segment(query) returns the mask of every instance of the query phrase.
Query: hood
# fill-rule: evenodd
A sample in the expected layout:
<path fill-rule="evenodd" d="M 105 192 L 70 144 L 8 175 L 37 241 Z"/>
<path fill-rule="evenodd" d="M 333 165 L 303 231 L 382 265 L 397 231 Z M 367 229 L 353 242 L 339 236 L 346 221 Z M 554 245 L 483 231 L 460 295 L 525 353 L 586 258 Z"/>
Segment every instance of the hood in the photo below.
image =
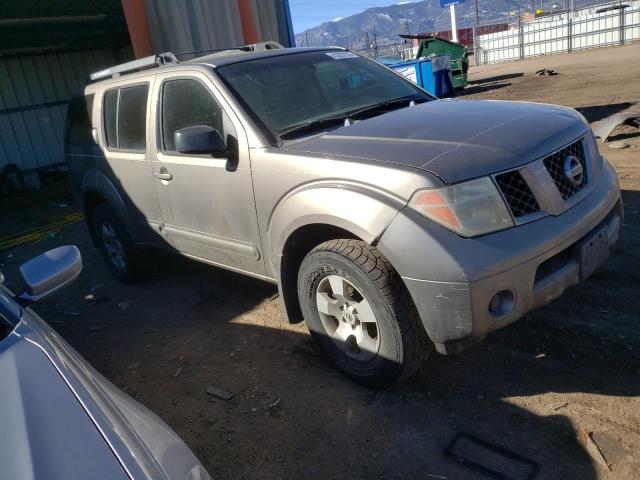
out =
<path fill-rule="evenodd" d="M 57 478 L 129 479 L 127 475 L 89 417 L 43 351 L 17 333 L 13 333 L 0 343 L 0 394 L 2 399 L 0 413 L 0 438 L 7 439 L 0 450 L 0 462 L 3 478 L 34 480 L 41 478 Z"/>
<path fill-rule="evenodd" d="M 281 148 L 285 152 L 351 157 L 398 164 L 428 171 L 450 184 L 517 167 L 557 150 L 588 131 L 588 125 L 580 114 L 566 107 L 520 102 L 477 100 L 438 100 L 394 111 L 352 124 L 306 140 L 286 144 Z"/>
<path fill-rule="evenodd" d="M 33 479 L 44 478 L 73 478 L 112 479 L 144 478 L 186 480 L 209 480 L 210 476 L 191 451 L 170 427 L 150 411 L 110 383 L 96 371 L 54 331 L 31 310 L 22 310 L 22 317 L 11 334 L 0 342 L 0 396 L 2 400 L 0 412 L 0 438 L 12 438 L 0 451 L 0 464 L 8 478 Z M 3 306 L 2 291 L 0 287 L 0 307 Z"/>

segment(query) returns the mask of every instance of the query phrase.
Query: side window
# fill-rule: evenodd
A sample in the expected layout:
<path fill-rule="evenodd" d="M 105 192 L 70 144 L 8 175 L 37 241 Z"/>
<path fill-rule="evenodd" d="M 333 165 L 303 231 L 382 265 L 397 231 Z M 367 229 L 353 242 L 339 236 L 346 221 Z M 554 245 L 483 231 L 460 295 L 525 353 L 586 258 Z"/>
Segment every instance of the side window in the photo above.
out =
<path fill-rule="evenodd" d="M 127 87 L 116 90 L 112 90 L 105 93 L 103 103 L 103 109 L 106 143 L 109 148 L 114 149 L 138 151 L 146 151 L 146 130 L 148 85 L 139 85 L 132 87 Z"/>
<path fill-rule="evenodd" d="M 92 119 L 91 121 L 94 97 L 94 93 L 86 96 L 73 97 L 70 102 L 67 115 L 66 142 L 71 145 L 80 145 L 85 146 L 94 144 L 92 132 Z"/>
<path fill-rule="evenodd" d="M 103 106 L 104 123 L 105 129 L 106 143 L 109 148 L 116 149 L 118 145 L 116 127 L 118 95 L 118 90 L 113 90 L 105 93 L 104 97 Z"/>
<path fill-rule="evenodd" d="M 146 150 L 146 129 L 148 85 L 142 85 L 121 89 L 118 111 L 118 137 L 119 149 L 126 150 L 133 150 L 142 151 Z"/>
<path fill-rule="evenodd" d="M 163 150 L 169 152 L 175 152 L 174 134 L 176 130 L 189 126 L 200 125 L 208 125 L 218 130 L 224 138 L 224 115 L 221 107 L 207 87 L 198 81 L 189 79 L 165 80 L 162 90 L 162 108 L 161 113 L 163 145 Z"/>

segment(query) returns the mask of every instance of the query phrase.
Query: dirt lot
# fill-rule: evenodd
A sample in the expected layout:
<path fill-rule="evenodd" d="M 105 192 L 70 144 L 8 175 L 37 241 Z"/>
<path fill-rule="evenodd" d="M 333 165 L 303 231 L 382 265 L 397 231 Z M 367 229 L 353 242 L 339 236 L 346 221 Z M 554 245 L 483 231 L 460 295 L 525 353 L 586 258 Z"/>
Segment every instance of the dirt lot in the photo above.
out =
<path fill-rule="evenodd" d="M 640 474 L 640 134 L 630 128 L 620 130 L 613 140 L 623 140 L 631 146 L 625 149 L 600 148 L 619 172 L 626 212 L 619 250 L 595 275 L 553 304 L 492 335 L 471 350 L 454 358 L 435 355 L 418 375 L 403 385 L 379 392 L 364 389 L 337 374 L 319 357 L 304 326 L 284 324 L 274 286 L 177 257 L 159 255 L 152 278 L 132 288 L 115 283 L 92 246 L 83 221 L 42 230 L 35 243 L 0 250 L 0 259 L 9 282 L 15 282 L 17 266 L 32 255 L 59 244 L 76 243 L 84 253 L 85 269 L 79 280 L 62 295 L 36 308 L 98 371 L 164 418 L 188 443 L 215 478 L 324 479 L 337 478 L 478 479 L 487 477 L 448 459 L 443 452 L 460 431 L 505 448 L 539 465 L 538 479 L 634 479 Z M 471 69 L 468 95 L 478 98 L 530 100 L 578 107 L 591 122 L 622 109 L 640 108 L 640 45 Z M 57 187 L 15 197 L 1 208 L 0 236 L 47 224 L 74 211 L 74 205 L 59 207 L 66 195 Z M 531 465 L 519 460 L 492 459 L 475 447 L 460 445 L 461 454 L 499 463 L 515 478 L 522 478 Z M 610 472 L 593 461 L 577 436 L 581 428 L 590 432 L 612 467 Z M 235 393 L 230 401 L 209 399 L 204 390 L 213 385 Z M 535 76 L 535 70 L 545 67 L 557 70 L 557 76 Z M 94 292 L 98 302 L 89 305 L 83 297 Z"/>

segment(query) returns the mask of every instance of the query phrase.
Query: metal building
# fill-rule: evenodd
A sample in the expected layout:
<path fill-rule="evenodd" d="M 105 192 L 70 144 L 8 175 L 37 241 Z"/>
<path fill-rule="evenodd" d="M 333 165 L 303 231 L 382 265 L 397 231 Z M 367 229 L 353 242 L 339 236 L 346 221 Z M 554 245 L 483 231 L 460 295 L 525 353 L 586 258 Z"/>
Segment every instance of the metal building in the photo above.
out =
<path fill-rule="evenodd" d="M 271 39 L 289 47 L 294 42 L 288 0 L 21 0 L 17 2 L 2 2 L 0 9 L 0 173 L 7 164 L 17 164 L 31 185 L 38 183 L 36 171 L 64 164 L 63 143 L 65 117 L 68 100 L 81 89 L 90 73 L 130 59 L 167 51 L 178 53 L 222 49 Z"/>

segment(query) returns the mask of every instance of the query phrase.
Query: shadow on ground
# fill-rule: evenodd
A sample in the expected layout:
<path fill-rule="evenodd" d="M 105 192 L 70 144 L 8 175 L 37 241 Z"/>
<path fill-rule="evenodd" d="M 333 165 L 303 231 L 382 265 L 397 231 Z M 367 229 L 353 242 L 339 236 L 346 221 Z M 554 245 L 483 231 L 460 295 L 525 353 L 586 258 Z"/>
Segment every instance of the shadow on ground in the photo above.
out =
<path fill-rule="evenodd" d="M 418 375 L 401 385 L 384 391 L 368 390 L 346 379 L 326 364 L 303 326 L 290 326 L 283 321 L 275 286 L 168 254 L 159 254 L 147 281 L 132 287 L 114 282 L 90 241 L 84 224 L 74 224 L 51 238 L 13 250 L 3 269 L 11 282 L 19 263 L 35 254 L 61 244 L 76 243 L 82 250 L 86 270 L 71 288 L 36 308 L 85 358 L 121 388 L 164 418 L 187 442 L 215 478 L 486 478 L 479 472 L 451 461 L 443 452 L 460 431 L 527 458 L 540 468 L 536 478 L 581 479 L 607 478 L 601 467 L 595 465 L 576 436 L 581 428 L 590 431 L 614 469 L 613 478 L 632 478 L 638 460 L 628 461 L 639 441 L 632 436 L 640 385 L 637 285 L 640 281 L 640 193 L 628 190 L 624 195 L 627 214 L 619 252 L 588 280 L 549 306 L 497 333 L 459 357 L 433 356 Z M 522 465 L 476 448 L 461 452 L 517 479 L 526 477 Z M 204 391 L 211 385 L 234 393 L 230 402 L 210 397 Z M 98 299 L 90 304 L 83 299 L 89 291 Z"/>
<path fill-rule="evenodd" d="M 497 75 L 495 76 L 482 78 L 482 79 L 471 80 L 467 83 L 470 85 L 478 85 L 490 83 L 503 82 L 511 79 L 518 78 L 524 76 L 524 73 L 511 73 L 509 74 Z"/>
<path fill-rule="evenodd" d="M 511 83 L 503 83 L 495 83 L 479 85 L 471 86 L 467 86 L 466 88 L 456 91 L 456 96 L 459 97 L 487 92 L 500 89 L 507 87 L 511 85 Z"/>

